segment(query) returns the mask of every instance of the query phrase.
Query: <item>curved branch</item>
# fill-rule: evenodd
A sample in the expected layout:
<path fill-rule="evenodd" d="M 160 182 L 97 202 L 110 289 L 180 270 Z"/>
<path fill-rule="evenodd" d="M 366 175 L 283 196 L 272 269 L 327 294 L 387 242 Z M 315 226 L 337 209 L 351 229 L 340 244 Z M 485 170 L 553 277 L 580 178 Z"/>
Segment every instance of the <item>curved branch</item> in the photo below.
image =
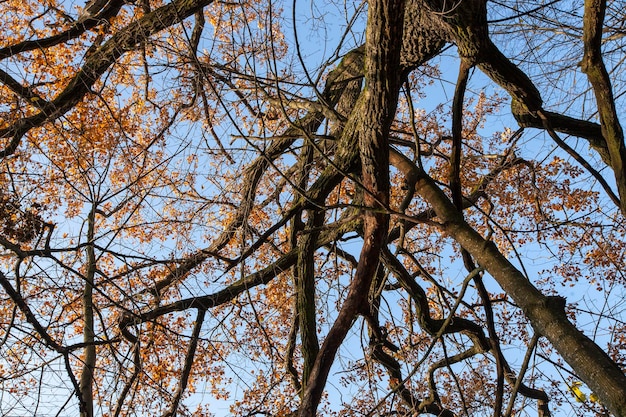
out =
<path fill-rule="evenodd" d="M 241 183 L 243 187 L 241 194 L 243 198 L 232 220 L 225 226 L 224 230 L 212 243 L 208 248 L 202 249 L 191 255 L 187 261 L 173 269 L 170 273 L 155 285 L 159 292 L 185 277 L 189 272 L 203 263 L 211 256 L 215 256 L 232 238 L 236 232 L 246 221 L 253 206 L 258 184 L 272 162 L 282 155 L 297 139 L 303 136 L 307 137 L 321 126 L 324 119 L 323 112 L 319 110 L 313 110 L 286 129 L 279 139 L 273 141 L 251 165 L 245 170 Z M 353 81 L 356 74 L 362 74 L 363 52 L 359 47 L 346 54 L 339 66 L 329 74 L 323 96 L 326 103 L 335 104 L 341 101 L 345 91 L 345 87 Z M 294 213 L 303 208 L 306 203 L 326 194 L 338 183 L 343 179 L 342 175 L 332 168 L 321 175 L 306 195 L 301 195 L 299 200 L 290 208 L 290 213 Z M 336 163 L 349 171 L 356 163 L 358 155 L 354 153 L 345 157 L 346 165 L 339 158 Z"/>
<path fill-rule="evenodd" d="M 387 340 L 381 340 L 376 336 L 374 331 L 374 335 L 370 340 L 370 352 L 372 358 L 386 369 L 390 379 L 390 386 L 393 391 L 398 392 L 401 398 L 411 410 L 413 412 L 418 410 L 422 413 L 428 413 L 443 417 L 456 417 L 452 411 L 441 406 L 440 402 L 433 398 L 423 401 L 421 401 L 412 394 L 406 386 L 406 382 L 402 372 L 402 368 L 399 362 L 382 348 L 390 344 Z M 368 321 L 373 331 L 377 325 L 379 329 L 377 317 L 370 317 Z"/>
<path fill-rule="evenodd" d="M 330 369 L 334 361 L 336 353 L 357 316 L 369 313 L 368 293 L 377 269 L 379 256 L 388 232 L 389 216 L 382 210 L 389 205 L 389 131 L 395 114 L 398 96 L 402 80 L 399 69 L 405 5 L 403 0 L 373 0 L 368 3 L 368 20 L 366 37 L 365 90 L 352 113 L 340 141 L 340 145 L 354 146 L 354 138 L 358 140 L 364 196 L 364 204 L 368 209 L 364 214 L 364 242 L 357 267 L 346 297 L 321 347 L 310 375 L 298 413 L 299 417 L 314 417 L 325 386 Z"/>
<path fill-rule="evenodd" d="M 382 261 L 387 269 L 395 276 L 399 283 L 407 292 L 416 304 L 417 314 L 417 319 L 422 329 L 432 336 L 443 334 L 463 333 L 475 341 L 480 346 L 483 351 L 489 351 L 491 347 L 489 340 L 484 334 L 482 327 L 475 323 L 467 319 L 459 317 L 454 317 L 450 319 L 435 319 L 431 317 L 428 299 L 424 290 L 415 281 L 404 267 L 402 263 L 385 248 L 381 254 Z M 449 321 L 444 328 L 445 321 Z"/>
<path fill-rule="evenodd" d="M 121 329 L 137 324 L 154 320 L 160 316 L 193 308 L 200 309 L 210 309 L 221 305 L 230 301 L 246 291 L 261 285 L 267 284 L 279 274 L 288 270 L 294 265 L 297 259 L 298 253 L 297 248 L 285 254 L 269 266 L 248 275 L 234 282 L 227 287 L 215 293 L 203 296 L 186 298 L 134 315 L 127 313 L 120 318 L 119 325 Z M 328 227 L 321 234 L 317 242 L 318 248 L 338 239 L 342 235 L 356 229 L 361 220 L 357 218 L 351 218 L 337 222 L 336 227 Z"/>
<path fill-rule="evenodd" d="M 619 197 L 615 195 L 615 194 L 610 186 L 604 178 L 597 170 L 593 168 L 589 162 L 560 138 L 551 125 L 550 118 L 545 116 L 544 112 L 540 112 L 540 116 L 544 121 L 544 126 L 546 130 L 555 143 L 564 150 L 596 179 L 616 206 L 620 207 L 621 203 Z"/>
<path fill-rule="evenodd" d="M 37 319 L 35 315 L 26 302 L 26 301 L 11 284 L 6 276 L 0 270 L 0 284 L 9 297 L 24 315 L 27 321 L 39 335 L 45 345 L 59 353 L 65 353 L 66 349 L 52 338 L 45 328 Z"/>
<path fill-rule="evenodd" d="M 450 158 L 450 165 L 449 180 L 452 199 L 457 209 L 462 210 L 463 206 L 463 202 L 461 178 L 462 137 L 463 119 L 463 103 L 471 66 L 468 62 L 462 59 L 460 64 L 459 73 L 452 106 L 452 144 Z"/>
<path fill-rule="evenodd" d="M 543 110 L 543 102 L 539 92 L 530 78 L 507 58 L 493 43 L 489 36 L 486 5 L 486 0 L 467 0 L 455 3 L 451 6 L 448 2 L 440 0 L 424 0 L 449 28 L 449 37 L 454 40 L 463 59 L 477 66 L 489 77 L 508 92 L 512 98 L 512 111 L 521 126 L 529 126 L 547 129 L 545 119 L 554 130 L 575 135 L 587 139 L 603 160 L 613 170 L 620 198 L 620 210 L 626 215 L 626 147 L 621 126 L 617 117 L 609 78 L 603 63 L 600 52 L 603 13 L 602 8 L 603 1 L 593 1 L 586 3 L 585 14 L 585 55 L 582 65 L 594 88 L 602 124 L 599 133 L 598 125 Z M 556 142 L 561 146 L 562 142 Z"/>

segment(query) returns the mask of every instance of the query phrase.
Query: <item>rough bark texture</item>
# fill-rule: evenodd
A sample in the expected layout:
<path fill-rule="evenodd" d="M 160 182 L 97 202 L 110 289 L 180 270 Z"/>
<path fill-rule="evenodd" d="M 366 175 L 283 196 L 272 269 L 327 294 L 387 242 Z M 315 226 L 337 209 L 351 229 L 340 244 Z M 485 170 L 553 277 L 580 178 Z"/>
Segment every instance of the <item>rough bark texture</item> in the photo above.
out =
<path fill-rule="evenodd" d="M 83 337 L 83 341 L 85 344 L 83 364 L 79 382 L 81 403 L 80 409 L 81 417 L 92 417 L 94 414 L 94 400 L 93 391 L 94 371 L 96 363 L 95 328 L 95 320 L 94 313 L 95 309 L 93 297 L 97 267 L 97 261 L 93 244 L 95 235 L 95 211 L 91 210 L 88 220 L 88 245 L 86 249 L 87 258 L 85 263 L 87 267 L 85 278 L 85 282 L 82 296 L 83 306 L 83 320 L 84 324 Z"/>
<path fill-rule="evenodd" d="M 622 129 L 617 116 L 609 76 L 602 60 L 601 45 L 602 29 L 606 2 L 595 0 L 585 2 L 584 37 L 584 56 L 580 66 L 587 75 L 594 89 L 601 121 L 601 139 L 597 125 L 544 110 L 541 95 L 529 77 L 509 60 L 492 42 L 489 35 L 485 0 L 473 0 L 456 3 L 443 2 L 436 0 L 424 0 L 428 6 L 447 28 L 448 32 L 447 38 L 457 45 L 461 57 L 476 66 L 511 95 L 513 113 L 521 126 L 531 126 L 549 130 L 555 130 L 585 138 L 613 171 L 620 198 L 620 210 L 626 215 L 626 175 L 625 171 L 626 147 Z"/>
<path fill-rule="evenodd" d="M 594 91 L 601 123 L 602 134 L 609 154 L 610 166 L 613 170 L 621 203 L 620 206 L 623 214 L 626 214 L 626 146 L 624 142 L 624 136 L 615 105 L 610 78 L 603 61 L 601 48 L 602 44 L 602 32 L 606 8 L 606 1 L 600 0 L 585 0 L 583 27 L 584 55 L 581 64 L 582 71 L 586 73 Z"/>
<path fill-rule="evenodd" d="M 369 315 L 368 293 L 377 269 L 380 252 L 385 242 L 389 220 L 385 210 L 389 200 L 389 150 L 388 140 L 389 130 L 394 117 L 401 82 L 400 53 L 403 26 L 404 2 L 400 0 L 376 0 L 369 3 L 366 42 L 365 75 L 365 89 L 356 109 L 351 115 L 354 125 L 350 135 L 357 138 L 362 170 L 361 177 L 364 190 L 364 241 L 356 271 L 349 288 L 348 294 L 335 321 L 321 347 L 311 371 L 299 411 L 299 417 L 314 417 L 323 392 L 328 375 L 337 351 L 355 320 L 359 314 Z"/>

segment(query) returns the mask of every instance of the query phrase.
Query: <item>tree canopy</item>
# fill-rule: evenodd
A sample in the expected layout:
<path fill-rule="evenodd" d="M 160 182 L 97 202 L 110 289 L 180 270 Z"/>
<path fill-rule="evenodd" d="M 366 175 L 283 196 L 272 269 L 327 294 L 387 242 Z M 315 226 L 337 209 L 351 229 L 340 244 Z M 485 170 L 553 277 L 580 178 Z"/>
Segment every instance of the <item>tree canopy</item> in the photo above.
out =
<path fill-rule="evenodd" d="M 182 0 L 91 0 L 85 4 L 59 0 L 3 0 L 0 5 L 3 38 L 0 51 L 0 415 L 161 416 L 401 416 L 626 415 L 626 237 L 626 152 L 621 114 L 625 99 L 626 3 L 617 1 L 370 0 L 363 3 Z"/>

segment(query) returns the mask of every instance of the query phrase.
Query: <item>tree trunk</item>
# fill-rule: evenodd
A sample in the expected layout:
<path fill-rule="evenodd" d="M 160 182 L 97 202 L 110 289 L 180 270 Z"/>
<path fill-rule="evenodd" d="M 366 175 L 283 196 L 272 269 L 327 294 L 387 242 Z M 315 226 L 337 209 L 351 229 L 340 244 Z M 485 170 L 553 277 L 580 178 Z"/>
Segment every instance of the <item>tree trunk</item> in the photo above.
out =
<path fill-rule="evenodd" d="M 310 375 L 299 411 L 299 417 L 314 417 L 322 395 L 328 375 L 336 354 L 346 335 L 359 314 L 369 315 L 368 293 L 377 269 L 381 249 L 385 243 L 389 221 L 386 211 L 389 199 L 389 132 L 395 113 L 402 77 L 400 69 L 400 52 L 402 43 L 404 0 L 374 0 L 369 3 L 366 45 L 365 74 L 365 89 L 351 118 L 354 123 L 346 126 L 342 140 L 353 143 L 357 137 L 361 163 L 362 184 L 364 188 L 364 241 L 355 275 L 350 285 L 348 294 L 333 325 L 320 349 Z"/>
<path fill-rule="evenodd" d="M 96 349 L 95 344 L 93 290 L 95 282 L 96 268 L 96 260 L 94 244 L 95 228 L 95 205 L 91 211 L 88 218 L 87 244 L 86 248 L 87 256 L 86 262 L 87 268 L 85 278 L 85 285 L 82 298 L 83 306 L 83 342 L 85 343 L 83 364 L 79 382 L 81 403 L 81 417 L 93 417 L 93 381 L 94 377 L 93 373 L 96 365 Z"/>

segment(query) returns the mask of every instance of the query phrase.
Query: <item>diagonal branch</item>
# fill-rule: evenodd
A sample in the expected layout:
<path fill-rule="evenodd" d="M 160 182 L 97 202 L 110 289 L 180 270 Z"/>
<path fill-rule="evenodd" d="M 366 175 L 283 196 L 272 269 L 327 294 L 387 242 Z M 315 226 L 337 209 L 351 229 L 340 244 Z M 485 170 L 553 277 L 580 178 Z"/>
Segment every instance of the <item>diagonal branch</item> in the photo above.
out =
<path fill-rule="evenodd" d="M 239 228 L 244 225 L 253 206 L 259 182 L 273 161 L 280 157 L 297 139 L 303 136 L 307 137 L 321 126 L 324 119 L 322 112 L 315 110 L 308 113 L 285 130 L 279 139 L 272 141 L 269 147 L 263 151 L 261 155 L 248 166 L 243 174 L 241 194 L 243 198 L 232 220 L 225 226 L 224 231 L 218 235 L 208 248 L 202 249 L 191 255 L 187 261 L 173 269 L 170 273 L 155 285 L 160 291 L 184 278 L 190 271 L 204 263 L 208 258 L 216 254 L 227 245 Z M 362 73 L 363 55 L 362 49 L 358 48 L 346 54 L 338 67 L 330 73 L 323 94 L 325 101 L 332 105 L 342 100 L 346 85 L 353 81 L 355 73 Z M 329 187 L 341 181 L 342 177 L 333 169 L 322 174 L 311 188 L 323 195 Z M 293 205 L 289 212 L 294 214 L 310 200 L 316 200 L 316 192 L 309 192 L 307 196 L 301 195 L 300 200 Z M 344 159 L 348 162 L 344 165 L 341 160 L 335 163 L 345 169 L 349 166 L 353 166 L 357 155 L 347 155 Z M 288 216 L 283 219 L 288 221 Z"/>
<path fill-rule="evenodd" d="M 494 243 L 486 240 L 464 220 L 462 216 L 442 191 L 431 178 L 423 174 L 418 183 L 417 192 L 430 203 L 439 218 L 441 229 L 452 237 L 475 258 L 479 265 L 487 270 L 503 289 L 524 312 L 537 332 L 546 337 L 560 354 L 587 385 L 599 395 L 600 399 L 615 415 L 626 416 L 626 377 L 617 364 L 594 342 L 576 328 L 568 318 L 565 312 L 565 299 L 558 297 L 548 297 L 543 294 L 499 251 Z"/>
<path fill-rule="evenodd" d="M 190 342 L 187 351 L 182 372 L 177 390 L 169 410 L 164 415 L 164 417 L 175 417 L 177 414 L 178 408 L 183 395 L 187 387 L 191 373 L 200 333 L 206 312 L 204 309 L 199 309 L 192 333 Z"/>

